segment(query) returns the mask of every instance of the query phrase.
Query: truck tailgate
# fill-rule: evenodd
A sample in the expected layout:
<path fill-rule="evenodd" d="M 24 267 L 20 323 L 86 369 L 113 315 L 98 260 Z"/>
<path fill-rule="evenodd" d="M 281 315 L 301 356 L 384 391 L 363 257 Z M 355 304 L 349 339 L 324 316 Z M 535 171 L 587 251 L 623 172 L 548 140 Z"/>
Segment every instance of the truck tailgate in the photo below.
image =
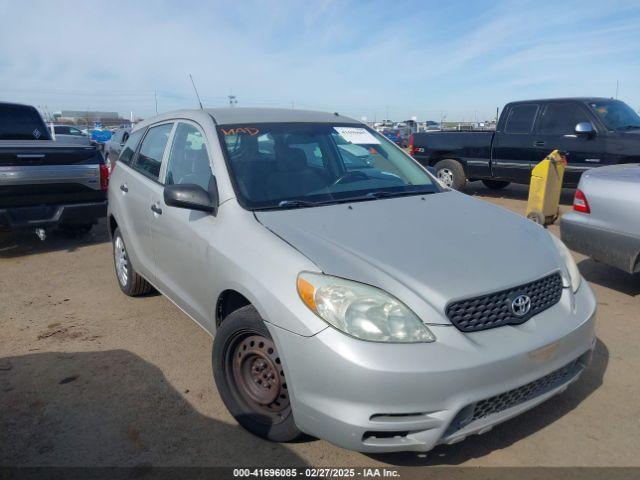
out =
<path fill-rule="evenodd" d="M 105 199 L 105 192 L 101 189 L 100 174 L 101 157 L 95 147 L 87 147 L 59 144 L 54 141 L 0 141 L 0 208 L 28 206 L 35 205 L 101 201 Z"/>

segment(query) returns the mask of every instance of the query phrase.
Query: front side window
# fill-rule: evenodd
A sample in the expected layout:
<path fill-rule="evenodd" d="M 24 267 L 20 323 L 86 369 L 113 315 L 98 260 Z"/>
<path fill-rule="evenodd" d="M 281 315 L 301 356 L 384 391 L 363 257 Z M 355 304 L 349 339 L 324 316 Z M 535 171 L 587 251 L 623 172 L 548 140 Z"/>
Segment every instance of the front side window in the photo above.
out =
<path fill-rule="evenodd" d="M 526 134 L 530 133 L 533 125 L 538 108 L 538 106 L 533 104 L 527 104 L 525 105 L 518 105 L 512 106 L 508 116 L 505 128 L 505 133 L 514 134 Z"/>
<path fill-rule="evenodd" d="M 544 135 L 562 135 L 573 134 L 578 123 L 590 121 L 585 111 L 577 104 L 549 104 L 545 109 L 540 121 L 538 132 Z"/>
<path fill-rule="evenodd" d="M 180 184 L 196 184 L 207 190 L 212 177 L 212 173 L 206 146 L 203 135 L 199 129 L 192 125 L 184 123 L 179 123 L 175 132 L 169 156 L 165 181 L 165 185 Z"/>
<path fill-rule="evenodd" d="M 338 125 L 319 123 L 265 123 L 222 126 L 218 130 L 238 199 L 244 207 L 252 210 L 259 209 L 293 208 L 348 201 L 372 200 L 394 196 L 434 193 L 441 191 L 434 179 L 412 159 L 377 132 L 360 125 Z"/>
<path fill-rule="evenodd" d="M 157 181 L 159 175 L 162 159 L 169 135 L 173 126 L 172 122 L 158 126 L 150 128 L 147 133 L 143 141 L 138 155 L 133 168 Z"/>
<path fill-rule="evenodd" d="M 120 156 L 118 161 L 130 166 L 134 154 L 145 130 L 146 129 L 140 129 L 131 133 L 123 148 Z"/>
<path fill-rule="evenodd" d="M 624 102 L 616 100 L 602 100 L 602 101 L 589 102 L 589 106 L 602 121 L 609 130 L 621 130 L 640 129 L 640 116 L 630 107 Z"/>

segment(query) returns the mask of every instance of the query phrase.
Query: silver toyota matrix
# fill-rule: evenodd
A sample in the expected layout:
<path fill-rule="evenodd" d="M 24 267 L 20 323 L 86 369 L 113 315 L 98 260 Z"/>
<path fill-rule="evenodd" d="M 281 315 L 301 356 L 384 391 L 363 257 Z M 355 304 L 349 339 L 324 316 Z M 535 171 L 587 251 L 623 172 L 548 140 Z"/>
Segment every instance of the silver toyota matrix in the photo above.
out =
<path fill-rule="evenodd" d="M 109 189 L 109 222 L 117 280 L 124 294 L 137 296 L 156 288 L 215 338 L 212 355 L 213 376 L 225 405 L 243 427 L 261 437 L 285 443 L 305 432 L 343 447 L 364 452 L 427 451 L 439 444 L 452 444 L 524 412 L 569 387 L 588 365 L 593 348 L 596 301 L 564 244 L 539 226 L 509 211 L 446 188 L 402 150 L 364 124 L 338 114 L 294 110 L 232 108 L 176 111 L 146 120 L 135 127 L 113 168 Z"/>

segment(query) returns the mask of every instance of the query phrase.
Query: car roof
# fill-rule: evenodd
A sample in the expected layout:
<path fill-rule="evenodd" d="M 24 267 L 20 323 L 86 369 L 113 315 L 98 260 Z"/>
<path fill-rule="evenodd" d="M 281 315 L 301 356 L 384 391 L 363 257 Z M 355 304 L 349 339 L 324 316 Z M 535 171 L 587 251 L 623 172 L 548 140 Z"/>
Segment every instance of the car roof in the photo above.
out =
<path fill-rule="evenodd" d="M 230 107 L 224 108 L 193 109 L 172 111 L 146 119 L 135 126 L 135 130 L 153 123 L 181 118 L 194 119 L 201 118 L 203 114 L 209 115 L 218 125 L 257 123 L 295 122 L 304 123 L 342 123 L 362 125 L 362 122 L 336 113 L 293 109 L 275 108 L 263 108 Z"/>
<path fill-rule="evenodd" d="M 562 97 L 560 98 L 532 99 L 530 100 L 522 100 L 510 102 L 506 105 L 512 105 L 534 103 L 553 103 L 570 101 L 574 101 L 583 103 L 595 101 L 610 101 L 615 99 L 603 97 Z"/>

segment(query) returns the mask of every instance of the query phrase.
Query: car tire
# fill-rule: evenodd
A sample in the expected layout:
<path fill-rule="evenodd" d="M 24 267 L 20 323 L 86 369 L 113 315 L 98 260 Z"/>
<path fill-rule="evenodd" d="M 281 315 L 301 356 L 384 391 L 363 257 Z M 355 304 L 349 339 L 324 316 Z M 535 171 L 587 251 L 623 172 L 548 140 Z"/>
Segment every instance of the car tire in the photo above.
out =
<path fill-rule="evenodd" d="M 448 187 L 457 190 L 461 190 L 465 186 L 467 179 L 463 166 L 459 161 L 452 159 L 447 159 L 439 161 L 435 165 L 436 175 L 441 182 Z"/>
<path fill-rule="evenodd" d="M 482 182 L 487 188 L 494 190 L 500 190 L 506 188 L 512 182 L 507 181 L 493 180 L 487 179 L 483 179 Z"/>
<path fill-rule="evenodd" d="M 284 377 L 283 363 L 269 332 L 259 314 L 253 306 L 248 305 L 233 312 L 226 317 L 216 333 L 213 346 L 212 360 L 215 383 L 226 407 L 239 424 L 250 432 L 262 438 L 277 442 L 290 442 L 302 435 L 295 423 L 289 399 L 288 387 Z"/>
<path fill-rule="evenodd" d="M 132 265 L 122 236 L 119 228 L 116 228 L 113 234 L 113 253 L 116 278 L 122 292 L 129 296 L 133 297 L 142 295 L 148 293 L 153 289 L 152 285 L 136 272 Z"/>

